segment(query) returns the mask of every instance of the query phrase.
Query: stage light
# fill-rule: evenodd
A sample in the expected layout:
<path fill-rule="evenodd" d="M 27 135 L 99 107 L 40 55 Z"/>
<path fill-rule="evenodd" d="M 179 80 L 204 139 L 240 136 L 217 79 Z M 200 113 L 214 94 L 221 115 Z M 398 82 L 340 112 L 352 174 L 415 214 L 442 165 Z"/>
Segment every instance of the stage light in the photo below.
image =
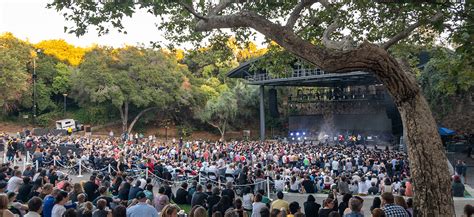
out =
<path fill-rule="evenodd" d="M 299 132 L 297 132 L 296 135 L 299 136 Z"/>
<path fill-rule="evenodd" d="M 307 140 L 307 137 L 304 137 L 304 140 Z"/>
<path fill-rule="evenodd" d="M 295 140 L 294 136 L 293 138 L 292 136 L 292 140 Z"/>
<path fill-rule="evenodd" d="M 293 136 L 294 135 L 293 131 L 291 134 L 290 132 L 290 136 Z"/>
<path fill-rule="evenodd" d="M 305 132 L 303 132 L 303 135 L 305 135 Z"/>
<path fill-rule="evenodd" d="M 301 140 L 300 136 L 299 138 L 298 136 L 297 140 Z"/>

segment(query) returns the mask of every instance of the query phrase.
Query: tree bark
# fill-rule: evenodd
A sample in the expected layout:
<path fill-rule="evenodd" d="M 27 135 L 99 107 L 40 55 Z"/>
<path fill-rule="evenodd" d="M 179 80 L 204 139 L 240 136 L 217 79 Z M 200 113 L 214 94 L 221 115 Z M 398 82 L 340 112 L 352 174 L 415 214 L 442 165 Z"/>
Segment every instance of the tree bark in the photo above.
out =
<path fill-rule="evenodd" d="M 127 132 L 128 120 L 128 109 L 129 103 L 126 101 L 125 101 L 122 106 L 119 107 L 120 115 L 121 115 L 122 125 L 122 133 L 123 133 Z"/>
<path fill-rule="evenodd" d="M 207 123 L 209 124 L 219 130 L 219 131 L 221 135 L 221 139 L 224 140 L 225 130 L 225 124 L 223 128 L 220 126 L 218 125 L 220 124 L 216 124 L 209 122 Z"/>
<path fill-rule="evenodd" d="M 151 107 L 146 109 L 145 109 L 140 112 L 134 119 L 130 124 L 130 126 L 128 128 L 128 134 L 130 134 L 134 126 L 141 116 L 150 111 L 156 109 L 158 109 L 158 107 Z"/>

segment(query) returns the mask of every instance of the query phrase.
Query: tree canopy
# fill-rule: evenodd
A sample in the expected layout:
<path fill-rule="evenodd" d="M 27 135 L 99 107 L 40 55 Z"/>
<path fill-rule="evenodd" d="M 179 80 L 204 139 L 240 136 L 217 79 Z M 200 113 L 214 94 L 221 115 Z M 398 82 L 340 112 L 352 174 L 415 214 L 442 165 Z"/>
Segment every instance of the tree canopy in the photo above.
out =
<path fill-rule="evenodd" d="M 32 49 L 29 44 L 16 38 L 10 33 L 5 33 L 0 36 L 0 105 L 4 113 L 16 108 L 20 102 L 21 96 L 28 91 L 28 85 L 31 78 L 28 74 L 28 65 L 33 56 Z"/>
<path fill-rule="evenodd" d="M 73 84 L 73 95 L 80 103 L 89 102 L 96 103 L 111 102 L 120 112 L 124 131 L 130 132 L 133 125 L 128 129 L 128 118 L 129 106 L 134 106 L 138 108 L 143 108 L 156 107 L 161 108 L 165 107 L 172 101 L 177 100 L 177 95 L 181 92 L 180 88 L 184 78 L 183 67 L 177 64 L 176 60 L 167 56 L 161 52 L 150 49 L 135 47 L 127 47 L 118 49 L 114 49 L 105 47 L 97 47 L 85 55 L 83 63 L 79 67 L 77 73 L 72 76 Z"/>

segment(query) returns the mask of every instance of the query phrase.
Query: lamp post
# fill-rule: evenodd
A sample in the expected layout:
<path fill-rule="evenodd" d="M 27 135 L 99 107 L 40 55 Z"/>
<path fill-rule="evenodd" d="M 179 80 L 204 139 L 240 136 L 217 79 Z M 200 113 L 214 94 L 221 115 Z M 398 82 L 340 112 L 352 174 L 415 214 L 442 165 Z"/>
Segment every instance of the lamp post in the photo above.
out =
<path fill-rule="evenodd" d="M 36 82 L 37 78 L 36 71 L 36 55 L 33 59 L 33 126 L 37 125 L 36 124 L 36 115 L 37 109 L 36 100 L 37 96 L 36 91 Z M 38 54 L 41 53 L 41 49 L 38 49 L 35 51 L 37 55 Z"/>
<path fill-rule="evenodd" d="M 63 93 L 64 99 L 64 114 L 63 115 L 65 119 L 66 116 L 66 98 L 68 94 L 67 93 Z"/>

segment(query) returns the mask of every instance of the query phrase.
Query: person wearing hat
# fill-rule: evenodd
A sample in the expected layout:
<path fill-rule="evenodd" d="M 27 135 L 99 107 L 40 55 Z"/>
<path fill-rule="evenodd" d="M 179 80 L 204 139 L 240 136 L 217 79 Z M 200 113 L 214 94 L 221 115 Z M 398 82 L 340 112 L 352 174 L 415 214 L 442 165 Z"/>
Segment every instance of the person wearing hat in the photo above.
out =
<path fill-rule="evenodd" d="M 465 189 L 464 184 L 461 183 L 461 179 L 460 176 L 455 175 L 453 179 L 452 188 L 452 193 L 454 197 L 464 197 L 464 191 Z"/>
<path fill-rule="evenodd" d="M 126 211 L 127 217 L 158 217 L 158 213 L 157 210 L 146 202 L 147 200 L 145 193 L 141 191 L 136 194 L 136 199 L 133 203 L 135 204 L 130 206 Z"/>

